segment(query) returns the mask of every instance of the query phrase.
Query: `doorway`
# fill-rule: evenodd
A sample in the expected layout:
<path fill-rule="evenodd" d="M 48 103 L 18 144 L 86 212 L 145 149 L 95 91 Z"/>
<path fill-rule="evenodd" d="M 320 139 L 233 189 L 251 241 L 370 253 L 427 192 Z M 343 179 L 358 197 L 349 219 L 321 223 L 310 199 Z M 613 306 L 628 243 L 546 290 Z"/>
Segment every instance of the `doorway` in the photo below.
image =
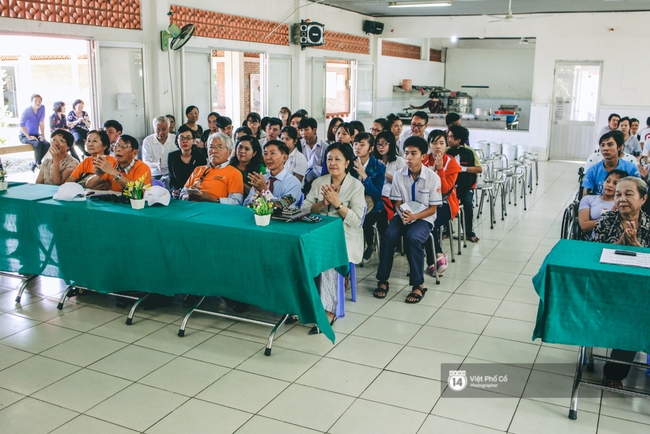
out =
<path fill-rule="evenodd" d="M 602 66 L 602 62 L 574 62 L 558 61 L 555 66 L 550 151 L 549 159 L 578 160 L 586 160 L 598 147 L 595 124 L 598 113 Z"/>

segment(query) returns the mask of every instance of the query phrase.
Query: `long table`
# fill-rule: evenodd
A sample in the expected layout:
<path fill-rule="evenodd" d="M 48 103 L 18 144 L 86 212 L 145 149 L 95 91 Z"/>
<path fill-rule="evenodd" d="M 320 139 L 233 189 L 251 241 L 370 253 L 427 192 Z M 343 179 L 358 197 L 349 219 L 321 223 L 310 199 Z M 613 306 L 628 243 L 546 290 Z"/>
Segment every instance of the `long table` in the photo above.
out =
<path fill-rule="evenodd" d="M 650 269 L 610 264 L 600 264 L 600 258 L 603 248 L 617 248 L 647 253 L 649 249 L 572 240 L 560 240 L 548 255 L 533 281 L 534 287 L 540 298 L 536 324 L 533 334 L 533 339 L 539 338 L 548 343 L 580 346 L 569 418 L 577 418 L 577 397 L 580 384 L 616 392 L 621 391 L 582 380 L 583 363 L 588 347 L 612 348 L 646 352 L 650 352 Z M 646 395 L 623 390 L 627 394 L 637 396 Z M 593 356 L 600 360 L 610 360 L 605 357 Z M 640 363 L 633 366 L 646 366 Z"/>
<path fill-rule="evenodd" d="M 333 343 L 335 338 L 326 316 L 313 279 L 322 271 L 333 268 L 347 274 L 348 264 L 342 220 L 328 217 L 315 224 L 301 222 L 289 223 L 274 221 L 267 227 L 256 227 L 252 211 L 244 207 L 217 204 L 173 201 L 166 207 L 158 205 L 134 211 L 128 205 L 92 200 L 80 202 L 62 202 L 51 199 L 58 187 L 30 184 L 11 187 L 5 192 L 0 192 L 0 271 L 50 276 L 103 293 L 139 291 L 169 295 L 183 293 L 201 296 L 222 296 L 254 305 L 279 314 L 297 314 L 304 323 L 314 322 Z"/>

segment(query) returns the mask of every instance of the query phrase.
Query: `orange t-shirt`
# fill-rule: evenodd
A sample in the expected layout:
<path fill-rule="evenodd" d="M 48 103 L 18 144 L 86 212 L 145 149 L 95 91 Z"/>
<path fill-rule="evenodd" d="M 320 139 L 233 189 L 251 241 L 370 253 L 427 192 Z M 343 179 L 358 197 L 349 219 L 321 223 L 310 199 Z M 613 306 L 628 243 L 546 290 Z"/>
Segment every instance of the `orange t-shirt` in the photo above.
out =
<path fill-rule="evenodd" d="M 88 156 L 78 165 L 71 175 L 74 179 L 78 180 L 85 174 L 89 173 L 90 174 L 94 174 L 93 165 L 93 157 Z M 114 164 L 116 160 L 112 156 L 108 155 L 109 156 L 105 156 L 106 160 Z"/>
<path fill-rule="evenodd" d="M 203 178 L 199 185 L 199 189 L 204 192 L 215 198 L 225 198 L 234 193 L 239 193 L 243 195 L 244 189 L 243 177 L 240 171 L 232 166 L 228 165 L 222 168 L 212 168 L 208 166 L 203 166 L 195 168 L 185 185 L 186 188 L 190 188 L 193 184 Z"/>
<path fill-rule="evenodd" d="M 450 207 L 450 213 L 453 220 L 459 211 L 459 202 L 455 190 L 451 191 L 456 183 L 459 171 L 461 173 L 461 167 L 455 159 L 449 155 L 443 154 L 443 168 L 435 171 L 440 178 L 442 195 L 449 194 L 446 200 Z M 426 154 L 422 164 L 434 170 L 435 160 L 432 154 Z"/>
<path fill-rule="evenodd" d="M 121 172 L 123 177 L 124 177 L 130 181 L 139 180 L 144 174 L 145 176 L 144 184 L 151 184 L 151 171 L 149 167 L 144 163 L 142 161 L 136 160 L 135 163 L 128 173 Z M 109 181 L 110 185 L 109 189 L 113 191 L 123 192 L 123 187 L 107 174 L 104 174 L 101 179 L 104 181 Z M 116 168 L 118 164 L 116 160 L 112 168 Z"/>

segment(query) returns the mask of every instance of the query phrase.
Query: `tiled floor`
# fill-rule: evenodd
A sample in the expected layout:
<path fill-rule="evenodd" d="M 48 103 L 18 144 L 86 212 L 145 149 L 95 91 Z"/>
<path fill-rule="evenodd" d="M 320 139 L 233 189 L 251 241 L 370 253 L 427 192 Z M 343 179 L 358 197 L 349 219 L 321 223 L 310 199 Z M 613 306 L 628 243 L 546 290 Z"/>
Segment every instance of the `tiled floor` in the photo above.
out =
<path fill-rule="evenodd" d="M 439 286 L 427 276 L 428 293 L 419 305 L 406 305 L 406 259 L 397 257 L 387 300 L 372 298 L 377 259 L 358 269 L 360 295 L 356 303 L 346 302 L 347 315 L 336 323 L 337 340 L 334 346 L 324 336 L 307 336 L 307 327 L 298 325 L 282 327 L 270 358 L 262 355 L 267 328 L 198 315 L 191 319 L 184 339 L 176 335 L 184 310 L 181 305 L 137 314 L 133 326 L 124 325 L 126 311 L 116 307 L 113 298 L 90 293 L 67 302 L 62 312 L 56 309 L 58 296 L 65 288 L 59 280 L 39 278 L 28 289 L 20 306 L 13 303 L 20 281 L 3 277 L 0 281 L 0 431 L 4 433 L 235 433 L 448 433 L 650 433 L 650 402 L 636 398 L 623 398 L 582 387 L 579 418 L 574 422 L 567 418 L 573 371 L 562 363 L 574 363 L 575 349 L 531 341 L 538 302 L 530 281 L 558 237 L 562 212 L 577 186 L 576 165 L 567 163 L 540 163 L 540 182 L 529 199 L 528 211 L 510 205 L 505 221 L 498 220 L 493 230 L 484 219 L 477 227 L 480 243 L 470 244 L 448 269 Z M 454 399 L 440 386 L 448 380 L 439 368 L 441 363 L 461 364 L 499 362 L 512 365 L 511 383 L 502 395 L 485 390 L 478 398 Z M 649 383 L 641 373 L 637 381 Z"/>

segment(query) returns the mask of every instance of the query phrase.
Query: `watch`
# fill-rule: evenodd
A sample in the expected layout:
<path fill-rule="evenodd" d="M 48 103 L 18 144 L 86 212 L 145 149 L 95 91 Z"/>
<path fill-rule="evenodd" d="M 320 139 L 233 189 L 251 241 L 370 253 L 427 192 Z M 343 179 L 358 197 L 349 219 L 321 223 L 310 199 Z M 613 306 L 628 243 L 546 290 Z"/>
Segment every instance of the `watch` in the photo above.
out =
<path fill-rule="evenodd" d="M 341 202 L 339 206 L 334 208 L 337 210 L 339 210 L 345 205 Z"/>
<path fill-rule="evenodd" d="M 122 177 L 121 173 L 117 172 L 119 173 L 113 178 L 115 182 L 120 181 L 118 180 L 122 178 Z"/>

